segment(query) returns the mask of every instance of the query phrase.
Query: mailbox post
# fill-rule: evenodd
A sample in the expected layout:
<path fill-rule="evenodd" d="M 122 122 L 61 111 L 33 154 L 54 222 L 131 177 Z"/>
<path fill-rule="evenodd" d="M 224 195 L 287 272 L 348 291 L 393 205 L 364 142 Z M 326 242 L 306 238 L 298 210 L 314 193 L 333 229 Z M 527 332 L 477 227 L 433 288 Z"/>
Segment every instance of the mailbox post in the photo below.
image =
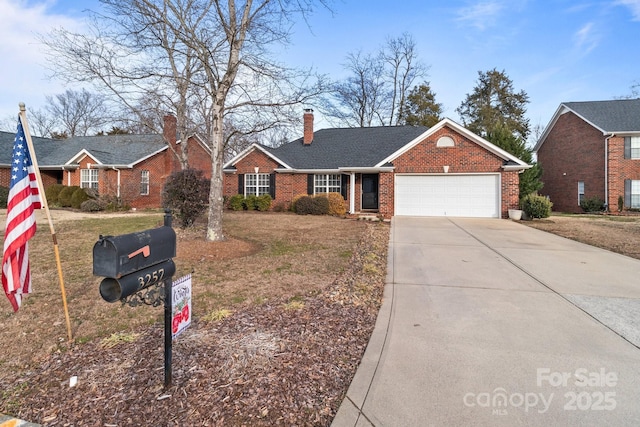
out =
<path fill-rule="evenodd" d="M 172 258 L 176 256 L 176 234 L 172 227 L 172 217 L 168 210 L 164 218 L 164 225 L 158 228 L 117 236 L 100 236 L 93 249 L 93 275 L 104 277 L 99 286 L 100 296 L 109 303 L 118 301 L 134 306 L 141 304 L 157 306 L 164 302 L 164 388 L 171 387 L 172 337 L 171 325 L 172 297 L 172 278 L 176 269 Z"/>

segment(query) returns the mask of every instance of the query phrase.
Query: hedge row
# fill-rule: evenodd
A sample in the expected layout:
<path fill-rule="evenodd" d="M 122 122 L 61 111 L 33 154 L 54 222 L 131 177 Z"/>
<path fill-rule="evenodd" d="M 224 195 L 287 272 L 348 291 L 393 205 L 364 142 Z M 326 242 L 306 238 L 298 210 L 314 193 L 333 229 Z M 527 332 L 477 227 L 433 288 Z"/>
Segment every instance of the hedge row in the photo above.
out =
<path fill-rule="evenodd" d="M 302 215 L 310 214 L 315 215 L 326 215 L 343 216 L 346 212 L 346 208 L 344 200 L 340 193 L 320 193 L 313 196 L 305 195 L 303 194 L 297 195 L 292 199 L 291 210 L 296 213 Z"/>
<path fill-rule="evenodd" d="M 230 197 L 228 203 L 229 208 L 235 211 L 250 210 L 267 211 L 270 209 L 272 200 L 271 196 L 269 194 L 265 194 L 260 196 L 250 195 L 245 197 L 241 194 L 237 194 Z"/>

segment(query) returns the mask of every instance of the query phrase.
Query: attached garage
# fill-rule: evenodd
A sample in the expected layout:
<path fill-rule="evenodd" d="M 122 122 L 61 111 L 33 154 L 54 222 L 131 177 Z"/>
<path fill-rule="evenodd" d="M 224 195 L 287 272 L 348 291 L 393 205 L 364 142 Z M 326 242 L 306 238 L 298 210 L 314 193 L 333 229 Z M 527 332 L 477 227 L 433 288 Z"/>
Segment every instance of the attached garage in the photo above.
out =
<path fill-rule="evenodd" d="M 395 174 L 395 214 L 405 216 L 441 216 L 464 217 L 487 217 L 499 218 L 501 213 L 500 206 L 500 174 L 438 174 L 428 175 L 406 174 Z"/>

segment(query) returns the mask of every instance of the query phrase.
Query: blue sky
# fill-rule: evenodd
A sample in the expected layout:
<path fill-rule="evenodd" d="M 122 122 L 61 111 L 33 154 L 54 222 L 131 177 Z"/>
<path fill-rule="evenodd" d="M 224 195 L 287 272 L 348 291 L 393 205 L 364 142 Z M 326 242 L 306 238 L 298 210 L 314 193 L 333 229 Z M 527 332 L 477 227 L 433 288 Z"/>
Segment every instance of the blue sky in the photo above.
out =
<path fill-rule="evenodd" d="M 308 23 L 295 25 L 291 46 L 281 52 L 283 60 L 294 66 L 313 67 L 335 79 L 347 77 L 342 65 L 347 54 L 360 50 L 373 53 L 390 37 L 396 37 L 407 31 L 415 38 L 420 60 L 430 67 L 428 77 L 438 102 L 442 103 L 447 117 L 460 121 L 455 110 L 477 83 L 478 71 L 503 70 L 512 80 L 516 90 L 524 90 L 529 96 L 528 116 L 532 125 L 546 124 L 561 102 L 610 99 L 631 94 L 631 85 L 640 83 L 640 0 L 605 0 L 601 1 L 559 0 L 552 1 L 514 0 L 458 1 L 392 0 L 332 0 L 333 14 L 319 7 Z M 83 9 L 99 4 L 93 0 L 0 0 L 0 15 L 5 23 L 0 30 L 0 50 L 5 66 L 0 68 L 1 93 L 0 102 L 0 119 L 16 115 L 18 102 L 23 101 L 31 108 L 43 107 L 46 95 L 58 94 L 65 89 L 60 83 L 46 79 L 47 72 L 43 65 L 42 47 L 37 44 L 34 34 L 56 26 L 82 30 Z M 316 127 L 324 127 L 322 117 L 316 117 Z"/>

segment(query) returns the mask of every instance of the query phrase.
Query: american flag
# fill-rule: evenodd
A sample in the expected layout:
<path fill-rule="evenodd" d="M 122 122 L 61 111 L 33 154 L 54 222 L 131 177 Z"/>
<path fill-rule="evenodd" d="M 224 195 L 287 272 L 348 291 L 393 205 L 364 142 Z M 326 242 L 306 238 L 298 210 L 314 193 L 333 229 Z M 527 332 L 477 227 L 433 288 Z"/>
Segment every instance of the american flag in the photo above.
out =
<path fill-rule="evenodd" d="M 24 130 L 19 116 L 16 136 L 13 146 L 11 180 L 7 204 L 7 221 L 5 231 L 4 247 L 2 267 L 2 283 L 6 294 L 14 310 L 17 311 L 21 305 L 22 295 L 31 292 L 31 282 L 28 253 L 28 240 L 36 233 L 35 209 L 39 209 L 41 205 L 35 169 L 32 163 Z"/>

